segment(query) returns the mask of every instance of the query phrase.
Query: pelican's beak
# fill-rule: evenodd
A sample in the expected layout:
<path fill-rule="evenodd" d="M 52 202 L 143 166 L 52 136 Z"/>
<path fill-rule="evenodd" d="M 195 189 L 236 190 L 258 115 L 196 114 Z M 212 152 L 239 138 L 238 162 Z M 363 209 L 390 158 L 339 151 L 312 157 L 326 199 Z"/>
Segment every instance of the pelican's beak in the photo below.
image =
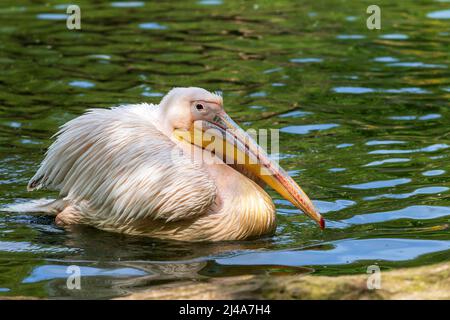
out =
<path fill-rule="evenodd" d="M 325 221 L 315 208 L 310 199 L 298 185 L 277 163 L 270 159 L 266 152 L 257 144 L 253 138 L 242 129 L 223 111 L 215 116 L 211 121 L 195 121 L 190 133 L 190 137 L 186 138 L 186 134 L 178 134 L 179 137 L 205 149 L 214 151 L 215 155 L 221 157 L 228 163 L 243 165 L 248 170 L 261 179 L 276 191 L 284 198 L 289 201 L 311 218 L 318 223 L 322 230 L 325 226 Z"/>

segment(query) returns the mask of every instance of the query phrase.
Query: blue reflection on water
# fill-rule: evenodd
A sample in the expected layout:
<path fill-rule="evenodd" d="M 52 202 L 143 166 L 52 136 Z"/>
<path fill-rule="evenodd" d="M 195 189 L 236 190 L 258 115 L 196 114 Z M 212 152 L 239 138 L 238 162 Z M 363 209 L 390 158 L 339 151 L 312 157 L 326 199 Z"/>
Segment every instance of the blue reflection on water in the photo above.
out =
<path fill-rule="evenodd" d="M 353 189 L 377 189 L 382 188 L 393 187 L 398 185 L 405 184 L 411 182 L 411 179 L 407 178 L 399 178 L 401 179 L 382 180 L 369 182 L 365 183 L 348 185 L 343 185 L 343 187 L 345 187 Z"/>
<path fill-rule="evenodd" d="M 130 1 L 128 2 L 112 2 L 111 5 L 112 7 L 121 8 L 130 8 L 143 7 L 145 3 L 141 1 Z"/>
<path fill-rule="evenodd" d="M 155 22 L 150 22 L 146 23 L 143 23 L 138 26 L 142 29 L 153 30 L 164 30 L 168 29 L 168 27 Z"/>
<path fill-rule="evenodd" d="M 438 206 L 430 206 L 418 205 L 416 206 L 410 206 L 402 209 L 391 211 L 373 213 L 367 214 L 357 215 L 345 220 L 341 220 L 340 222 L 352 224 L 364 224 L 377 223 L 401 219 L 419 219 L 417 220 L 433 219 L 450 215 L 450 207 Z"/>
<path fill-rule="evenodd" d="M 320 58 L 293 58 L 295 59 L 290 59 L 291 62 L 298 63 L 308 63 L 321 62 L 324 60 Z"/>
<path fill-rule="evenodd" d="M 381 39 L 396 40 L 405 40 L 409 38 L 407 35 L 403 34 L 385 34 L 380 36 Z"/>
<path fill-rule="evenodd" d="M 388 66 L 397 67 L 401 67 L 420 68 L 447 68 L 447 66 L 442 64 L 428 64 L 420 62 L 395 62 L 397 63 L 392 63 L 388 64 Z"/>
<path fill-rule="evenodd" d="M 223 1 L 221 0 L 202 0 L 198 1 L 198 4 L 205 5 L 219 5 L 223 4 Z"/>
<path fill-rule="evenodd" d="M 397 62 L 398 60 L 399 59 L 388 56 L 385 56 L 383 57 L 378 57 L 373 59 L 374 61 L 379 62 L 386 62 L 384 63 L 393 62 Z"/>
<path fill-rule="evenodd" d="M 95 84 L 94 83 L 87 81 L 77 80 L 69 83 L 70 86 L 82 88 L 91 88 L 95 86 Z"/>
<path fill-rule="evenodd" d="M 433 19 L 450 19 L 450 9 L 448 10 L 443 10 L 431 12 L 427 14 L 427 17 Z"/>
<path fill-rule="evenodd" d="M 402 144 L 406 143 L 405 141 L 393 140 L 372 140 L 367 142 L 366 141 L 366 145 L 379 145 L 396 144 Z"/>
<path fill-rule="evenodd" d="M 290 126 L 283 128 L 280 130 L 281 132 L 297 134 L 307 134 L 311 132 L 312 131 L 318 131 L 325 130 L 337 127 L 340 125 L 336 124 L 315 124 L 313 125 L 308 125 Z"/>
<path fill-rule="evenodd" d="M 330 242 L 331 248 L 323 246 L 323 250 L 316 247 L 312 249 L 304 248 L 300 250 L 279 251 L 271 252 L 258 252 L 246 253 L 224 259 L 216 259 L 217 262 L 224 265 L 272 265 L 276 260 L 278 264 L 289 266 L 330 265 L 346 264 L 363 260 L 375 260 L 398 261 L 413 259 L 421 255 L 450 249 L 450 241 L 385 238 L 380 238 L 376 239 L 360 239 L 362 240 L 349 239 Z"/>
<path fill-rule="evenodd" d="M 359 35 L 355 34 L 353 35 L 349 35 L 341 34 L 343 35 L 339 35 L 335 38 L 345 40 L 352 40 L 363 39 L 366 37 L 363 35 Z"/>
<path fill-rule="evenodd" d="M 370 154 L 406 154 L 420 152 L 434 152 L 443 149 L 447 149 L 449 146 L 446 144 L 436 144 L 417 149 L 410 149 L 402 150 L 398 149 L 390 150 L 375 150 L 368 153 Z"/>
<path fill-rule="evenodd" d="M 41 13 L 43 14 L 38 14 L 36 17 L 41 20 L 66 20 L 68 16 L 66 14 L 48 13 Z"/>
<path fill-rule="evenodd" d="M 430 171 L 426 171 L 421 174 L 424 176 L 436 176 L 444 174 L 447 171 L 443 170 L 428 170 Z"/>
<path fill-rule="evenodd" d="M 429 120 L 433 120 L 441 118 L 441 115 L 439 114 L 429 114 L 418 117 L 413 115 L 405 116 L 392 116 L 388 119 L 395 120 L 409 121 L 416 120 L 424 121 Z"/>
<path fill-rule="evenodd" d="M 383 194 L 375 196 L 367 197 L 363 198 L 364 200 L 369 201 L 381 199 L 403 199 L 411 197 L 416 195 L 437 194 L 445 192 L 449 190 L 450 189 L 446 187 L 442 187 L 437 186 L 433 187 L 425 187 L 417 189 L 412 192 L 408 193 L 394 194 Z"/>
<path fill-rule="evenodd" d="M 311 112 L 297 111 L 294 111 L 279 115 L 278 117 L 282 118 L 286 117 L 290 117 L 295 118 L 302 117 L 313 113 Z"/>
<path fill-rule="evenodd" d="M 60 252 L 73 253 L 78 251 L 78 249 L 72 248 L 54 246 L 46 246 L 33 244 L 29 242 L 23 241 L 0 241 L 0 251 L 7 252 L 15 252 L 15 253 L 19 252 L 40 253 L 58 253 Z"/>
<path fill-rule="evenodd" d="M 370 88 L 360 87 L 336 87 L 332 89 L 334 90 L 333 91 L 337 93 L 360 94 L 369 93 L 375 92 L 375 90 Z"/>

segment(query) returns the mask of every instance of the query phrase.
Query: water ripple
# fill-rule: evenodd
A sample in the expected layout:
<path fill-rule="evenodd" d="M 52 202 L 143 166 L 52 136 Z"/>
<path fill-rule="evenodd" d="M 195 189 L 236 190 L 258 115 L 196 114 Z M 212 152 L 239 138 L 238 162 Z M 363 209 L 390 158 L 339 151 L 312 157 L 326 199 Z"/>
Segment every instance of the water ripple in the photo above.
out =
<path fill-rule="evenodd" d="M 411 219 L 422 220 L 433 219 L 448 216 L 450 215 L 450 207 L 438 206 L 410 206 L 402 209 L 391 211 L 381 212 L 359 215 L 353 217 L 342 221 L 341 222 L 360 225 L 360 224 L 364 224 L 377 223 L 401 219 Z"/>
<path fill-rule="evenodd" d="M 324 214 L 324 213 L 340 211 L 349 207 L 353 206 L 357 204 L 355 201 L 342 199 L 339 199 L 334 201 L 314 200 L 312 201 L 320 213 Z M 298 214 L 299 210 L 296 208 L 291 209 L 285 208 L 280 208 L 278 212 L 285 214 Z M 290 207 L 294 206 L 287 200 L 278 199 L 273 202 L 278 205 L 282 205 Z"/>
<path fill-rule="evenodd" d="M 430 93 L 430 91 L 416 87 L 410 87 L 406 88 L 394 89 L 378 90 L 379 92 L 394 93 L 404 93 L 419 94 L 423 94 Z"/>
<path fill-rule="evenodd" d="M 329 171 L 332 172 L 336 173 L 337 172 L 342 172 L 348 170 L 345 168 L 330 168 Z"/>
<path fill-rule="evenodd" d="M 341 34 L 343 35 L 339 35 L 335 38 L 343 40 L 353 40 L 364 39 L 365 37 L 364 35 L 360 35 L 356 34 L 351 35 Z"/>
<path fill-rule="evenodd" d="M 363 200 L 370 201 L 381 199 L 404 199 L 409 198 L 413 196 L 420 195 L 439 194 L 445 192 L 449 190 L 449 188 L 445 187 L 425 187 L 417 189 L 410 193 L 394 194 L 385 194 L 374 196 L 368 197 L 364 197 Z"/>
<path fill-rule="evenodd" d="M 315 205 L 319 212 L 324 213 L 339 211 L 340 211 L 349 207 L 356 205 L 356 201 L 339 199 L 334 201 L 329 201 L 313 200 L 314 205 Z"/>
<path fill-rule="evenodd" d="M 143 7 L 145 3 L 141 1 L 130 1 L 128 2 L 112 2 L 111 5 L 112 7 L 121 8 L 130 8 Z"/>
<path fill-rule="evenodd" d="M 149 30 L 164 30 L 168 29 L 168 27 L 164 25 L 162 25 L 156 22 L 146 22 L 148 23 L 143 23 L 139 24 L 139 28 Z"/>
<path fill-rule="evenodd" d="M 403 34 L 384 34 L 386 35 L 382 35 L 378 38 L 384 39 L 391 40 L 405 40 L 409 38 L 407 35 Z"/>
<path fill-rule="evenodd" d="M 402 144 L 406 143 L 405 141 L 391 140 L 372 140 L 367 142 L 366 141 L 366 145 L 372 146 L 373 145 L 383 145 L 398 144 Z"/>
<path fill-rule="evenodd" d="M 411 179 L 407 178 L 398 178 L 400 179 L 381 180 L 364 183 L 358 184 L 347 185 L 343 185 L 343 187 L 354 189 L 358 189 L 362 190 L 369 189 L 375 189 L 392 187 L 403 184 L 406 184 L 412 181 Z"/>
<path fill-rule="evenodd" d="M 223 1 L 221 0 L 201 0 L 197 2 L 199 3 L 197 4 L 204 5 L 219 5 L 223 4 Z"/>
<path fill-rule="evenodd" d="M 448 10 L 442 10 L 431 12 L 427 14 L 427 17 L 433 19 L 450 19 L 450 9 Z"/>
<path fill-rule="evenodd" d="M 334 90 L 333 91 L 337 93 L 355 94 L 359 94 L 370 93 L 375 92 L 375 90 L 370 88 L 362 87 L 336 87 L 332 89 Z"/>
<path fill-rule="evenodd" d="M 422 121 L 433 120 L 441 118 L 441 115 L 439 114 L 426 114 L 428 115 L 420 116 L 420 117 L 412 115 L 402 116 L 392 116 L 388 118 L 392 120 L 407 121 L 419 120 Z"/>
<path fill-rule="evenodd" d="M 367 164 L 364 166 L 377 166 L 382 165 L 386 163 L 395 163 L 408 162 L 412 159 L 406 158 L 389 158 L 391 159 L 386 159 L 382 160 L 374 161 Z"/>
<path fill-rule="evenodd" d="M 87 81 L 78 80 L 74 81 L 71 81 L 69 84 L 70 86 L 82 88 L 91 88 L 95 86 L 95 84 L 91 82 Z"/>
<path fill-rule="evenodd" d="M 297 134 L 307 134 L 311 132 L 312 131 L 319 131 L 331 129 L 340 126 L 337 124 L 316 124 L 312 125 L 306 125 L 290 126 L 283 128 L 280 130 L 281 132 Z"/>
<path fill-rule="evenodd" d="M 447 68 L 447 65 L 441 64 L 428 64 L 420 62 L 395 62 L 397 63 L 392 63 L 388 64 L 388 66 L 395 67 L 401 67 L 420 68 Z"/>
<path fill-rule="evenodd" d="M 40 266 L 34 268 L 29 276 L 22 280 L 22 283 L 34 283 L 47 280 L 58 279 L 66 279 L 68 276 L 67 270 L 69 266 L 61 265 L 46 265 Z M 122 277 L 143 276 L 148 273 L 138 269 L 132 268 L 114 268 L 109 269 L 99 268 L 92 267 L 80 266 L 80 272 L 83 277 L 92 277 L 96 276 L 118 278 Z"/>
<path fill-rule="evenodd" d="M 283 114 L 279 115 L 278 117 L 282 118 L 289 117 L 296 118 L 303 117 L 307 115 L 312 114 L 312 112 L 298 111 L 293 111 Z"/>
<path fill-rule="evenodd" d="M 417 149 L 413 149 L 399 150 L 401 149 L 393 150 L 385 150 L 387 149 L 382 150 L 378 150 L 370 151 L 369 154 L 405 154 L 421 152 L 433 152 L 448 148 L 449 146 L 446 144 L 436 144 L 421 148 Z"/>
<path fill-rule="evenodd" d="M 41 20 L 66 20 L 68 16 L 66 14 L 50 13 L 41 13 L 43 14 L 38 14 L 36 17 Z"/>
<path fill-rule="evenodd" d="M 21 252 L 44 253 L 54 253 L 67 252 L 65 253 L 73 252 L 77 252 L 77 249 L 61 247 L 51 246 L 52 247 L 46 246 L 36 245 L 29 242 L 20 242 L 4 241 L 0 241 L 0 251 L 7 252 Z"/>
<path fill-rule="evenodd" d="M 289 60 L 292 62 L 297 63 L 314 63 L 321 62 L 324 60 L 320 58 L 294 58 Z"/>
<path fill-rule="evenodd" d="M 424 176 L 436 176 L 444 174 L 447 171 L 443 170 L 428 170 L 430 171 L 426 171 L 421 174 Z"/>
<path fill-rule="evenodd" d="M 417 94 L 426 94 L 431 92 L 429 91 L 421 88 L 415 87 L 408 87 L 396 89 L 376 89 L 364 87 L 355 87 L 349 86 L 347 87 L 335 87 L 334 86 L 333 91 L 337 93 L 352 94 L 361 94 L 378 92 L 383 93 L 396 93 L 400 94 L 404 93 Z"/>
<path fill-rule="evenodd" d="M 391 62 L 397 62 L 398 60 L 399 59 L 388 56 L 385 56 L 383 57 L 379 57 L 372 59 L 376 62 L 390 63 Z"/>
<path fill-rule="evenodd" d="M 349 143 L 342 143 L 337 145 L 336 144 L 336 148 L 340 149 L 345 148 L 347 148 L 352 146 L 355 144 Z"/>
<path fill-rule="evenodd" d="M 401 239 L 391 238 L 379 238 L 377 239 L 349 239 L 330 242 L 329 244 L 331 248 L 322 247 L 317 250 L 317 246 L 310 248 L 303 248 L 300 250 L 290 250 L 271 252 L 261 252 L 243 253 L 236 256 L 225 259 L 216 259 L 217 262 L 224 265 L 272 265 L 275 260 L 280 264 L 288 266 L 321 265 L 333 265 L 346 264 L 358 261 L 369 260 L 402 261 L 416 258 L 421 255 L 434 252 L 444 251 L 450 249 L 450 241 L 434 240 Z"/>

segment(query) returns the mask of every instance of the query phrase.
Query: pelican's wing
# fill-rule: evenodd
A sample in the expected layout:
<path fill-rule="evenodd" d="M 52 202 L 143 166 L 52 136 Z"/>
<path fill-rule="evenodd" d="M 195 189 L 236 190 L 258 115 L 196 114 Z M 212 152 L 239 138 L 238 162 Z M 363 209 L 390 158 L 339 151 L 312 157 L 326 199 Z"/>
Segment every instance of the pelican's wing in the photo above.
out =
<path fill-rule="evenodd" d="M 115 219 L 119 221 L 144 218 L 164 219 L 168 221 L 190 218 L 205 213 L 215 200 L 216 190 L 214 182 L 201 166 L 183 155 L 180 150 L 172 141 L 155 127 L 152 113 L 154 106 L 146 104 L 108 109 L 92 109 L 85 114 L 65 124 L 56 135 L 57 139 L 50 147 L 39 169 L 28 185 L 29 190 L 45 187 L 52 189 L 60 190 L 60 195 L 75 203 L 87 201 L 96 214 L 106 215 L 108 219 Z"/>

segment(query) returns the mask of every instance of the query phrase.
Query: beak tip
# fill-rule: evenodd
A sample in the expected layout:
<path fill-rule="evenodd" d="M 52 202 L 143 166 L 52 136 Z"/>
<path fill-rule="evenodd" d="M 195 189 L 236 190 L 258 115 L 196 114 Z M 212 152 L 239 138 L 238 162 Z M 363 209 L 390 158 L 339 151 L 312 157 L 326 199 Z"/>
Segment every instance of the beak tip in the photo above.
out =
<path fill-rule="evenodd" d="M 320 227 L 322 230 L 325 229 L 325 221 L 323 217 L 321 217 L 319 225 L 320 225 Z"/>

